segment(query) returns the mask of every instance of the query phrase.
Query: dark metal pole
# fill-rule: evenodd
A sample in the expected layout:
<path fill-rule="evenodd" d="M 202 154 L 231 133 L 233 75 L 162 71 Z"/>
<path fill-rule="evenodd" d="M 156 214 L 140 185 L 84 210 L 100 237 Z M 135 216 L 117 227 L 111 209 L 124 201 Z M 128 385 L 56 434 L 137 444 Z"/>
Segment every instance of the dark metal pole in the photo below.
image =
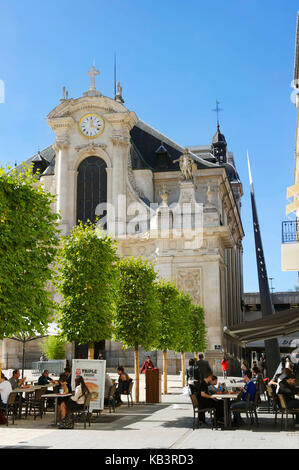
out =
<path fill-rule="evenodd" d="M 262 316 L 264 317 L 274 314 L 274 309 L 270 292 L 265 261 L 263 248 L 258 218 L 253 185 L 250 168 L 249 157 L 248 158 L 248 163 L 250 180 L 252 212 L 254 233 L 256 253 L 257 266 L 259 286 Z M 267 374 L 271 379 L 274 375 L 280 362 L 280 351 L 277 338 L 273 338 L 265 341 L 266 363 Z"/>
<path fill-rule="evenodd" d="M 22 362 L 22 378 L 24 377 L 25 361 L 25 348 L 26 340 L 24 337 L 23 342 L 23 347 Z"/>

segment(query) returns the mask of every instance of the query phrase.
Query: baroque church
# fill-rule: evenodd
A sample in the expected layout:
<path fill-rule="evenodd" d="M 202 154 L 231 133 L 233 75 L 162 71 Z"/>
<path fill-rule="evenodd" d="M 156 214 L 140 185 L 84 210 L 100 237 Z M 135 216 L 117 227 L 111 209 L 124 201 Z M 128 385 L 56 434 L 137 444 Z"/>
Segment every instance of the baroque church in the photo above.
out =
<path fill-rule="evenodd" d="M 221 371 L 219 360 L 225 352 L 237 368 L 242 350 L 223 336 L 223 328 L 243 321 L 242 300 L 243 285 L 242 272 L 242 239 L 244 235 L 240 214 L 241 210 L 242 185 L 237 172 L 233 154 L 228 149 L 226 139 L 220 131 L 219 124 L 210 144 L 192 146 L 185 148 L 138 118 L 135 112 L 126 108 L 119 83 L 114 98 L 105 97 L 95 86 L 95 78 L 98 72 L 93 65 L 88 74 L 90 78 L 90 89 L 77 99 L 69 98 L 64 87 L 61 101 L 48 115 L 47 122 L 53 131 L 53 144 L 25 162 L 34 164 L 34 171 L 39 170 L 41 183 L 45 189 L 56 195 L 54 210 L 61 213 L 61 232 L 66 235 L 77 221 L 97 220 L 118 241 L 118 256 L 142 256 L 152 261 L 161 277 L 175 282 L 178 287 L 193 298 L 194 303 L 204 306 L 208 345 L 206 356 L 216 373 Z M 108 368 L 122 364 L 128 367 L 133 366 L 133 352 L 123 350 L 120 344 L 108 341 L 97 345 L 96 352 L 104 350 Z M 68 358 L 83 357 L 87 349 L 74 344 L 68 347 Z M 179 373 L 179 355 L 169 352 L 169 373 Z M 150 353 L 156 365 L 162 368 L 162 353 L 158 351 Z M 140 355 L 140 360 L 145 354 L 144 350 Z"/>

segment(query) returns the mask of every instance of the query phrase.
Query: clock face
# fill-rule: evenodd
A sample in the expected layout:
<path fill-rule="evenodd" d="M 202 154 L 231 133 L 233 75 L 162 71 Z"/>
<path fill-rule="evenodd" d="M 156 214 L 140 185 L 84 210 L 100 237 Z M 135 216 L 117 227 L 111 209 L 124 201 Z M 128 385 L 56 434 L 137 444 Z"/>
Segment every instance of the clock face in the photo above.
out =
<path fill-rule="evenodd" d="M 82 135 L 88 138 L 95 138 L 97 137 L 103 132 L 105 124 L 103 118 L 99 115 L 94 113 L 90 113 L 82 117 L 79 123 L 79 129 Z"/>

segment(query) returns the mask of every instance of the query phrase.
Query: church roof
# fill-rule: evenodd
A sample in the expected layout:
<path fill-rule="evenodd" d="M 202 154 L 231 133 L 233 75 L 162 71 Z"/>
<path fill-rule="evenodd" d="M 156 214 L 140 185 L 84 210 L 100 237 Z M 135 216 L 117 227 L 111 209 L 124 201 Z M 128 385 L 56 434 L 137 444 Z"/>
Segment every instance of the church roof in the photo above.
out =
<path fill-rule="evenodd" d="M 217 126 L 217 130 L 212 139 L 212 144 L 220 143 L 226 143 L 226 140 L 224 135 L 220 132 L 220 127 L 218 123 Z"/>

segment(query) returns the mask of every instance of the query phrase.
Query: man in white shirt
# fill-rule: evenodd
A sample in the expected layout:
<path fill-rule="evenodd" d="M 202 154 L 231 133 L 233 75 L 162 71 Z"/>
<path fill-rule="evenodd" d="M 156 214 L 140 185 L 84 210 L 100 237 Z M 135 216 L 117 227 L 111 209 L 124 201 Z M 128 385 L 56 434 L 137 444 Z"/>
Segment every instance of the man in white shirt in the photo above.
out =
<path fill-rule="evenodd" d="M 9 381 L 6 380 L 4 375 L 5 374 L 1 373 L 0 386 L 0 405 L 6 405 L 9 396 L 12 391 L 12 387 Z"/>

